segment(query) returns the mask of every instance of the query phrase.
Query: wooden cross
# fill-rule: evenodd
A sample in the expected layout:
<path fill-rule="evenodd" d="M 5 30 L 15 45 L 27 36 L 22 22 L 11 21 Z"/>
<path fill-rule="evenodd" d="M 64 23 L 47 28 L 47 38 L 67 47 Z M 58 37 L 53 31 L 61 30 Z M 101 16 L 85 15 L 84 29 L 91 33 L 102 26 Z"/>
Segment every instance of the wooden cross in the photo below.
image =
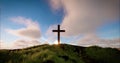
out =
<path fill-rule="evenodd" d="M 65 30 L 60 30 L 60 25 L 58 25 L 58 29 L 56 30 L 51 30 L 54 32 L 58 32 L 58 44 L 60 44 L 60 32 L 65 32 Z"/>

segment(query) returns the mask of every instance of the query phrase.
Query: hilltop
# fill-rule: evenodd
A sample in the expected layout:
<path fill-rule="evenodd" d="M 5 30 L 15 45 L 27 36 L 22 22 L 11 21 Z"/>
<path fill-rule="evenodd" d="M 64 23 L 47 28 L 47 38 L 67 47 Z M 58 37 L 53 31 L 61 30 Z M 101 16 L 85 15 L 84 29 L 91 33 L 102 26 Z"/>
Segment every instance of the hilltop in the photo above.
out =
<path fill-rule="evenodd" d="M 120 51 L 116 49 L 110 48 L 103 48 L 95 46 L 88 47 L 84 47 L 71 45 L 65 44 L 57 45 L 53 45 L 43 44 L 45 45 L 40 45 L 36 46 L 23 49 L 9 50 L 0 50 L 0 63 L 120 63 Z"/>

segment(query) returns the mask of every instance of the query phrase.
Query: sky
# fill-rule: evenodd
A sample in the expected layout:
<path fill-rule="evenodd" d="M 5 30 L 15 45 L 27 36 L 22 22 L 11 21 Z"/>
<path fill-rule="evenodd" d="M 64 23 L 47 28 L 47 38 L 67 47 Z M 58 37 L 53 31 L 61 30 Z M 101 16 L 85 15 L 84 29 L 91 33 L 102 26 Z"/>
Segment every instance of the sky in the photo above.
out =
<path fill-rule="evenodd" d="M 44 44 L 56 44 L 57 42 L 57 34 L 52 32 L 52 30 L 57 29 L 57 25 L 60 24 L 62 29 L 66 30 L 66 32 L 62 32 L 61 35 L 61 43 L 72 44 L 72 45 L 83 46 L 92 46 L 96 45 L 98 46 L 105 47 L 120 48 L 120 31 L 119 8 L 119 4 L 120 6 L 119 0 L 0 0 L 0 49 L 12 49 L 23 48 L 37 45 Z"/>

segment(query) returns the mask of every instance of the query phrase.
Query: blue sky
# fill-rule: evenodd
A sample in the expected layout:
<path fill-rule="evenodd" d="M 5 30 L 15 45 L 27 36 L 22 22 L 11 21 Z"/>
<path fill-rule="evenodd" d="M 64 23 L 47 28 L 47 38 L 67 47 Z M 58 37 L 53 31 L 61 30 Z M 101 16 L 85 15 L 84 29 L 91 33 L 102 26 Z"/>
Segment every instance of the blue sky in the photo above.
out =
<path fill-rule="evenodd" d="M 67 8 L 66 6 L 62 8 L 60 8 L 56 10 L 56 9 L 54 10 L 51 5 L 50 0 L 0 0 L 0 22 L 1 26 L 0 31 L 0 36 L 1 34 L 0 40 L 7 42 L 5 43 L 12 42 L 17 39 L 22 38 L 17 36 L 16 36 L 6 32 L 7 29 L 12 29 L 16 30 L 17 29 L 23 28 L 27 25 L 21 25 L 17 23 L 11 21 L 11 20 L 9 19 L 14 18 L 19 16 L 22 17 L 26 19 L 30 19 L 34 22 L 37 22 L 39 25 L 40 31 L 41 33 L 40 32 L 41 36 L 40 39 L 37 40 L 41 41 L 44 40 L 48 40 L 48 37 L 50 37 L 50 36 L 46 36 L 46 32 L 48 31 L 49 27 L 51 27 L 53 25 L 61 24 L 62 26 L 62 22 L 64 25 L 64 18 L 65 18 L 67 13 L 68 13 L 68 15 L 70 15 L 68 10 L 66 10 Z M 120 21 L 119 19 L 115 19 L 114 21 L 110 19 L 106 19 L 112 22 L 107 22 L 107 24 L 103 24 L 102 26 L 96 27 L 98 28 L 94 30 L 96 31 L 94 32 L 99 38 L 104 39 L 116 39 L 120 38 L 119 28 L 120 26 Z M 77 34 L 76 36 L 62 37 L 61 41 L 63 41 L 65 43 L 74 42 L 72 41 L 78 40 L 82 38 L 84 34 Z M 82 27 L 78 25 L 77 27 L 78 27 L 79 30 L 79 27 Z M 65 28 L 67 26 L 66 24 Z M 55 38 L 57 39 L 56 36 Z M 64 12 L 68 12 L 66 13 Z M 69 30 L 65 30 L 67 31 Z M 68 32 L 64 32 L 66 33 Z M 76 31 L 75 33 L 77 33 Z M 57 5 L 56 6 L 57 8 Z M 71 19 L 72 21 L 72 18 Z"/>
<path fill-rule="evenodd" d="M 6 0 L 1 0 L 0 5 L 1 3 L 0 7 L 1 5 L 1 24 L 3 28 L 16 28 L 14 29 L 19 28 L 24 26 L 16 26 L 19 25 L 11 22 L 10 22 L 9 18 L 13 17 L 20 16 L 27 18 L 29 18 L 38 22 L 39 23 L 42 30 L 41 29 L 43 36 L 45 31 L 46 32 L 48 27 L 53 24 L 60 24 L 62 20 L 63 16 L 62 18 L 63 14 L 62 14 L 63 12 L 62 11 L 56 12 L 58 13 L 53 13 L 51 10 L 51 9 L 47 0 L 20 0 L 22 1 L 18 0 L 10 0 L 12 1 Z M 3 30 L 2 34 L 3 33 L 5 34 Z M 7 35 L 6 39 L 8 37 Z"/>
<path fill-rule="evenodd" d="M 119 21 L 115 20 L 117 21 L 110 23 L 103 26 L 101 26 L 101 29 L 100 27 L 98 31 L 97 31 L 99 36 L 102 38 L 106 39 L 110 39 L 119 38 L 120 36 L 120 32 L 119 34 L 120 30 L 120 21 L 118 20 Z"/>
<path fill-rule="evenodd" d="M 1 9 L 2 7 L 1 12 L 2 23 L 9 27 L 10 26 L 9 23 L 5 23 L 10 21 L 7 20 L 11 17 L 18 16 L 22 16 L 27 18 L 31 18 L 33 20 L 37 20 L 39 22 L 43 29 L 45 29 L 42 27 L 46 27 L 45 28 L 53 24 L 59 23 L 57 24 L 61 23 L 62 17 L 63 16 L 62 11 L 61 11 L 57 13 L 56 14 L 52 12 L 48 2 L 47 0 L 28 0 L 30 1 L 26 0 L 20 0 L 22 1 L 18 0 L 10 0 L 12 1 L 5 0 L 1 0 Z"/>

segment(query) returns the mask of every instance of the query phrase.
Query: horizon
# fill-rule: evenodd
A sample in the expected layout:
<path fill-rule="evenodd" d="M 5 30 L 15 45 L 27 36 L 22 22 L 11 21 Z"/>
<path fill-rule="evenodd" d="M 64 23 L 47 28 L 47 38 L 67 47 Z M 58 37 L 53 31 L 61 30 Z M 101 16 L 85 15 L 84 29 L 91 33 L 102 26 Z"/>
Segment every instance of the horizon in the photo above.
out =
<path fill-rule="evenodd" d="M 61 25 L 61 29 L 66 31 L 63 33 L 61 33 L 60 39 L 61 41 L 60 42 L 62 43 L 80 46 L 84 46 L 85 47 L 97 45 L 98 46 L 103 47 L 120 48 L 120 15 L 119 17 L 120 9 L 120 4 L 119 0 L 96 0 L 98 1 L 92 0 L 67 0 L 21 0 L 10 0 L 12 1 L 6 0 L 0 0 L 0 49 L 11 49 L 18 48 L 16 49 L 23 48 L 44 44 L 57 44 L 57 33 L 52 32 L 52 30 L 56 30 L 57 29 L 57 25 Z"/>

